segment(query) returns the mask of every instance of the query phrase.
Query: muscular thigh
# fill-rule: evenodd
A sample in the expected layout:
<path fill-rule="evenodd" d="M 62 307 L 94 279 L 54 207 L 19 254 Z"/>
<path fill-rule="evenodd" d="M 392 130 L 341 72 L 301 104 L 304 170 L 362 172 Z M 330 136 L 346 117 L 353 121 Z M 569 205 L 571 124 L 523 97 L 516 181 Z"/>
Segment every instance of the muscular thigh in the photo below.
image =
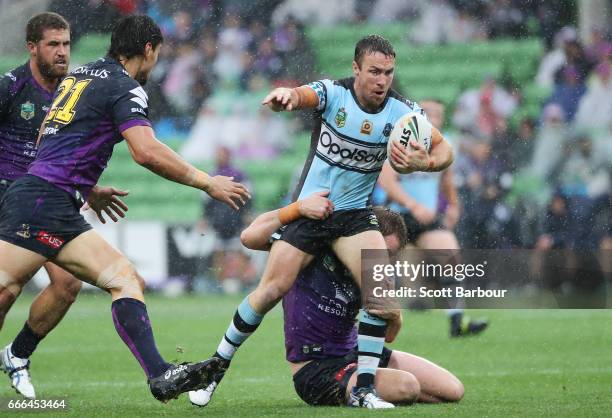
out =
<path fill-rule="evenodd" d="M 393 350 L 388 367 L 394 369 L 402 370 L 410 373 L 415 376 L 420 385 L 422 393 L 427 401 L 427 396 L 440 400 L 457 401 L 463 396 L 463 384 L 451 372 L 424 358 L 409 353 Z"/>
<path fill-rule="evenodd" d="M 78 286 L 82 281 L 78 279 L 69 272 L 55 264 L 50 262 L 46 262 L 44 267 L 48 274 L 51 282 L 54 286 L 65 287 L 74 286 Z"/>
<path fill-rule="evenodd" d="M 0 240 L 0 286 L 10 288 L 15 285 L 22 286 L 31 278 L 46 261 L 46 258 L 34 252 L 4 241 Z"/>
<path fill-rule="evenodd" d="M 65 245 L 54 261 L 57 264 L 82 280 L 99 287 L 105 288 L 100 281 L 105 281 L 105 276 L 115 276 L 123 270 L 131 270 L 132 268 L 125 256 L 109 244 L 93 229 L 80 235 L 76 238 Z"/>
<path fill-rule="evenodd" d="M 262 277 L 260 285 L 279 284 L 284 283 L 289 289 L 301 269 L 311 262 L 314 256 L 307 253 L 282 240 L 277 240 L 272 245 L 264 273 Z"/>

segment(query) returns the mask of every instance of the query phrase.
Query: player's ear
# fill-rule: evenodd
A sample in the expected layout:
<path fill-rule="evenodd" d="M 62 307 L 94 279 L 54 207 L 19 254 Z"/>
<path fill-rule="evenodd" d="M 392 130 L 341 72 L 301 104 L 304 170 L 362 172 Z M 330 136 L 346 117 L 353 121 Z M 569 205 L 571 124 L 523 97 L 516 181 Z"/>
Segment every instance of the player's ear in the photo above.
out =
<path fill-rule="evenodd" d="M 26 44 L 28 50 L 30 54 L 30 55 L 34 55 L 36 51 L 36 46 L 38 45 L 34 42 L 30 41 L 29 40 Z"/>
<path fill-rule="evenodd" d="M 359 69 L 359 64 L 355 61 L 353 61 L 352 66 L 354 76 L 356 77 L 359 75 L 360 67 Z"/>
<path fill-rule="evenodd" d="M 152 44 L 149 42 L 148 41 L 145 45 L 144 54 L 145 58 L 148 60 L 152 58 L 154 51 Z"/>

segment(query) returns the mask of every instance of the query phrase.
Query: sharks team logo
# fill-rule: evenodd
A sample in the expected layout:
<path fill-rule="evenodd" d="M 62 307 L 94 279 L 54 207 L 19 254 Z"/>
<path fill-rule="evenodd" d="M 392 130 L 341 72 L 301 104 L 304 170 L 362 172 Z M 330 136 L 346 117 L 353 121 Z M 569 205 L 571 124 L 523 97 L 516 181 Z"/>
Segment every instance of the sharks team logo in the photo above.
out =
<path fill-rule="evenodd" d="M 392 132 L 393 126 L 391 123 L 387 123 L 384 128 L 383 131 L 383 136 L 387 137 L 388 138 Z"/>

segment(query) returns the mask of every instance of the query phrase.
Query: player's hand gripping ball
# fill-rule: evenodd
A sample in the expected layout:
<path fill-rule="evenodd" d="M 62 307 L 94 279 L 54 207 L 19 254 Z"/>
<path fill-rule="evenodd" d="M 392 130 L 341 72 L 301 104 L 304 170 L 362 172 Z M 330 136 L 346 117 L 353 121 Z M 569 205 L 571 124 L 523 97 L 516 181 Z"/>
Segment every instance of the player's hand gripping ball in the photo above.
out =
<path fill-rule="evenodd" d="M 404 170 L 396 165 L 393 160 L 391 149 L 393 143 L 395 143 L 400 147 L 410 152 L 413 148 L 411 147 L 410 142 L 414 142 L 423 146 L 426 152 L 430 152 L 432 140 L 432 126 L 425 116 L 418 112 L 411 112 L 402 116 L 395 124 L 390 135 L 387 147 L 387 153 L 388 159 L 393 169 L 398 172 L 404 174 L 414 170 Z"/>

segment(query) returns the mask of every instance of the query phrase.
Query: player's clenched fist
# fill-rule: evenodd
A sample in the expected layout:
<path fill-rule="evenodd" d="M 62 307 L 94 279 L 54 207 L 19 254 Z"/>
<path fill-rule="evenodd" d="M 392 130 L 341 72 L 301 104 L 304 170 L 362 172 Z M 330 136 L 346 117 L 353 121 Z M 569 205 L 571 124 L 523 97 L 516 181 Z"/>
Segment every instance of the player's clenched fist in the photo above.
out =
<path fill-rule="evenodd" d="M 299 98 L 297 94 L 293 88 L 280 87 L 273 90 L 266 96 L 262 102 L 262 105 L 266 105 L 272 110 L 276 112 L 282 111 L 284 110 L 289 111 L 297 109 L 298 105 Z"/>
<path fill-rule="evenodd" d="M 301 216 L 312 219 L 318 219 L 320 220 L 325 219 L 334 211 L 334 204 L 325 196 L 329 196 L 329 191 L 320 191 L 322 192 L 317 192 L 298 202 L 299 211 Z"/>
<path fill-rule="evenodd" d="M 430 167 L 430 159 L 428 154 L 423 145 L 411 140 L 409 143 L 410 147 L 406 148 L 401 147 L 394 143 L 392 145 L 390 158 L 392 159 L 394 165 L 403 173 L 408 173 L 416 171 L 428 171 Z"/>
<path fill-rule="evenodd" d="M 251 196 L 246 187 L 239 183 L 233 181 L 233 177 L 231 177 L 216 175 L 218 176 L 211 177 L 205 191 L 212 197 L 227 204 L 235 210 L 239 210 L 238 201 L 243 206 Z"/>

